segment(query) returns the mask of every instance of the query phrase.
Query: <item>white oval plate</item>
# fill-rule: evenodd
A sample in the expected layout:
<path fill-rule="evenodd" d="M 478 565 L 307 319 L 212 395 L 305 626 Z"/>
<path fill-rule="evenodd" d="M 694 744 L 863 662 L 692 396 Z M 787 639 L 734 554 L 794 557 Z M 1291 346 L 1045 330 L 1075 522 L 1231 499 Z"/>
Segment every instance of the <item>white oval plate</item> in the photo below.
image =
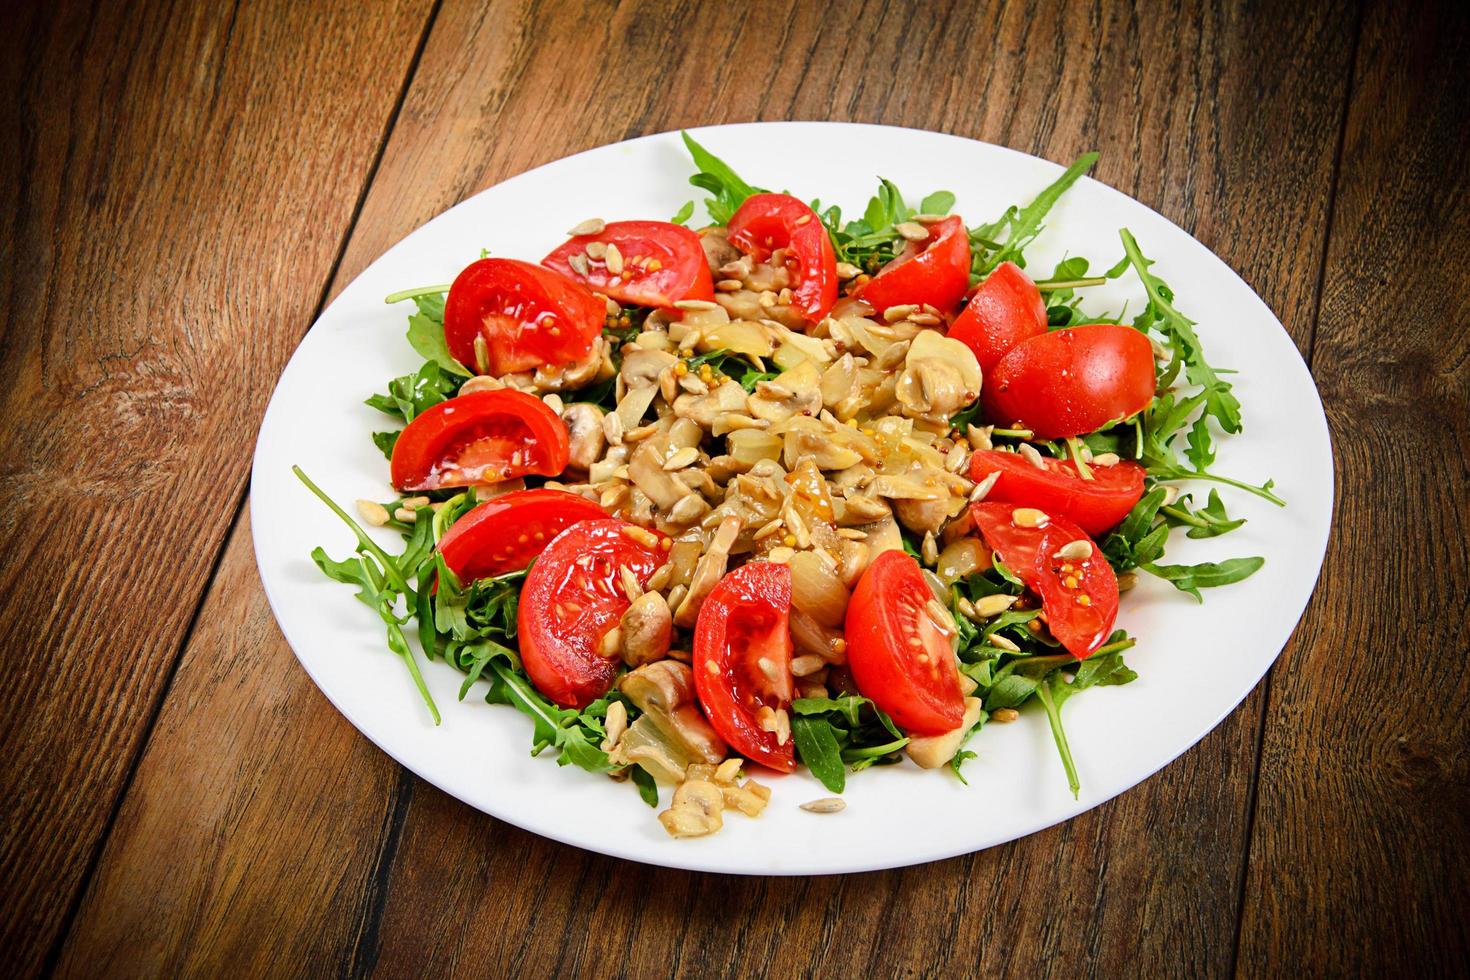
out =
<path fill-rule="evenodd" d="M 535 261 L 564 239 L 563 230 L 586 218 L 666 218 L 699 192 L 686 183 L 693 168 L 677 134 L 660 134 L 584 152 L 504 181 L 427 222 L 371 265 L 322 314 L 288 364 L 265 415 L 254 458 L 251 510 L 257 559 L 266 594 L 287 639 L 315 683 L 360 731 L 414 773 L 478 809 L 546 837 L 607 854 L 670 867 L 750 874 L 820 874 L 906 866 L 985 848 L 1066 820 L 1137 784 L 1185 751 L 1242 701 L 1284 647 L 1313 590 L 1329 535 L 1333 482 L 1328 430 L 1314 383 L 1291 340 L 1267 306 L 1216 256 L 1167 219 L 1103 184 L 1084 178 L 1062 198 L 1027 257 L 1042 276 L 1065 254 L 1081 254 L 1104 270 L 1122 254 L 1117 229 L 1128 226 L 1193 319 L 1213 364 L 1240 371 L 1232 379 L 1245 411 L 1246 433 L 1221 440 L 1217 471 L 1257 483 L 1271 477 L 1289 506 L 1282 510 L 1245 493 L 1225 490 L 1228 509 L 1250 523 L 1222 539 L 1191 541 L 1176 533 L 1166 559 L 1173 564 L 1263 554 L 1267 565 L 1244 583 L 1207 592 L 1204 606 L 1148 575 L 1125 600 L 1119 623 L 1139 640 L 1126 659 L 1140 674 L 1132 685 L 1092 690 L 1065 705 L 1065 722 L 1083 787 L 1073 800 L 1043 714 L 1029 709 L 1018 724 L 989 726 L 971 742 L 966 787 L 947 772 L 924 772 L 906 763 L 850 777 L 845 812 L 816 816 L 797 805 L 830 794 L 806 773 L 771 779 L 773 800 L 759 820 L 730 814 L 721 833 L 701 840 L 672 841 L 629 786 L 529 755 L 531 724 L 510 707 L 455 701 L 462 675 L 443 663 L 424 664 L 425 678 L 445 717 L 434 727 L 400 660 L 386 650 L 381 623 L 343 586 L 324 579 L 307 556 L 314 544 L 341 558 L 353 548 L 350 532 L 291 475 L 298 463 L 337 501 L 389 497 L 386 462 L 367 436 L 387 422 L 361 400 L 420 363 L 404 338 L 408 303 L 388 308 L 384 296 L 402 288 L 448 281 L 481 251 Z M 1009 149 L 931 132 L 838 123 L 764 123 L 699 129 L 696 137 L 750 181 L 861 212 L 882 174 L 915 200 L 938 188 L 957 194 L 956 212 L 977 223 L 1031 198 L 1060 172 L 1060 166 Z M 1088 309 L 1142 308 L 1142 290 L 1132 277 L 1088 292 Z"/>

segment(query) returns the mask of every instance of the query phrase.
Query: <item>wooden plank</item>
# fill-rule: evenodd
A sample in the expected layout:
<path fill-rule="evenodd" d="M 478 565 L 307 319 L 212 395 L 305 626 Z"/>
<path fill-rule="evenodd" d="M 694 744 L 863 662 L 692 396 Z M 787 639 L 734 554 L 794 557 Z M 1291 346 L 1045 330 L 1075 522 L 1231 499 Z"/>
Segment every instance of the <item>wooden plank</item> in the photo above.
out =
<path fill-rule="evenodd" d="M 1357 58 L 1315 348 L 1314 371 L 1328 408 L 1340 476 L 1334 539 L 1302 641 L 1278 671 L 1271 693 L 1240 951 L 1241 972 L 1249 974 L 1452 976 L 1470 964 L 1470 794 L 1470 738 L 1466 582 L 1470 567 L 1464 532 L 1470 509 L 1470 280 L 1463 260 L 1470 243 L 1470 129 L 1460 74 L 1470 52 L 1470 11 L 1462 3 L 1409 8 L 1379 1 L 1367 12 Z"/>
<path fill-rule="evenodd" d="M 219 950 L 248 949 L 259 925 L 241 911 L 297 902 L 294 888 L 321 875 L 364 883 L 360 904 L 282 924 L 340 944 L 319 966 L 387 973 L 506 972 L 788 972 L 799 969 L 906 971 L 1123 969 L 1223 973 L 1232 949 L 1259 704 L 1256 698 L 1177 764 L 1121 799 L 1051 832 L 985 853 L 906 871 L 803 882 L 706 876 L 652 869 L 573 851 L 479 815 L 422 783 L 391 791 L 371 751 L 326 778 L 298 754 L 299 746 L 334 745 L 340 722 L 295 666 L 253 589 L 215 589 L 201 621 L 238 624 L 233 635 L 205 629 L 193 638 L 68 947 L 63 972 L 79 972 L 124 948 L 124 938 L 155 928 L 173 963 L 216 963 Z M 1106 151 L 1100 175 L 1193 229 L 1247 275 L 1306 346 L 1325 212 L 1327 186 L 1348 61 L 1348 24 L 1297 8 L 1244 15 L 1187 10 L 1159 23 L 1108 8 L 953 10 L 910 20 L 907 5 L 861 4 L 840 9 L 764 4 L 604 5 L 588 16 L 582 4 L 448 3 L 441 10 L 334 288 L 417 224 L 480 187 L 537 164 L 615 138 L 715 120 L 829 117 L 947 129 L 1063 159 L 1097 144 Z M 199 747 L 221 738 L 218 722 L 260 697 L 284 704 L 278 724 L 300 734 L 288 741 L 240 724 L 231 729 L 228 772 L 245 781 L 237 821 L 179 791 L 180 773 L 223 768 Z M 176 842 L 170 893 L 203 897 L 184 904 L 145 888 L 154 839 Z M 308 848 L 296 838 L 320 833 L 301 805 L 314 791 L 325 805 L 359 815 Z M 228 693 L 213 682 L 227 643 L 255 650 Z M 249 540 L 234 535 L 219 580 L 248 582 Z M 285 969 L 289 935 L 253 965 Z M 865 25 L 861 57 L 832 23 Z M 372 892 L 374 859 L 387 892 Z M 177 811 L 206 812 L 192 828 Z M 382 814 L 406 813 L 400 830 Z"/>
<path fill-rule="evenodd" d="M 40 967 L 67 916 L 151 719 L 239 500 L 248 464 L 247 438 L 279 371 L 320 299 L 425 24 L 430 0 L 400 0 L 364 19 L 355 8 L 262 1 L 237 4 L 8 4 L 3 44 L 7 87 L 0 120 L 11 141 L 0 191 L 5 234 L 0 273 L 5 342 L 0 357 L 1 512 L 0 618 L 8 675 L 0 701 L 0 963 L 24 974 Z"/>

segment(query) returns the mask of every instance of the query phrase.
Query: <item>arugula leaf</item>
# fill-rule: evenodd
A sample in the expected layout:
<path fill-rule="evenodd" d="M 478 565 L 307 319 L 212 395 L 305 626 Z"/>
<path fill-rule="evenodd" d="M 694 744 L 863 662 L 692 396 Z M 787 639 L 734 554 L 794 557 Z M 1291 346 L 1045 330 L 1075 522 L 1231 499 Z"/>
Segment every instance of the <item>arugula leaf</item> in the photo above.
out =
<path fill-rule="evenodd" d="M 1261 557 L 1244 557 L 1231 559 L 1219 563 L 1207 562 L 1191 566 L 1181 565 L 1159 565 L 1151 563 L 1143 563 L 1138 567 L 1170 582 L 1179 590 L 1190 594 L 1200 601 L 1204 601 L 1198 589 L 1222 586 L 1243 580 L 1253 574 L 1263 566 L 1266 561 Z"/>
<path fill-rule="evenodd" d="M 746 199 L 764 191 L 745 182 L 729 166 L 698 143 L 685 131 L 681 131 L 681 136 L 699 171 L 689 179 L 690 183 L 715 195 L 705 201 L 706 209 L 715 224 L 726 225 L 734 213 Z"/>
<path fill-rule="evenodd" d="M 629 768 L 630 777 L 637 789 L 642 800 L 649 806 L 655 808 L 659 805 L 659 793 L 657 784 L 652 775 L 640 766 L 635 765 Z"/>
<path fill-rule="evenodd" d="M 1099 153 L 1089 152 L 1079 157 L 1029 204 L 1022 208 L 1011 207 L 995 222 L 969 229 L 973 246 L 980 246 L 975 252 L 973 273 L 982 278 L 1003 262 L 1010 261 L 1024 267 L 1024 249 L 1032 243 L 1040 233 L 1045 216 L 1067 190 L 1096 163 Z M 989 249 L 987 244 L 994 241 L 1005 231 L 1005 242 L 995 249 Z"/>
<path fill-rule="evenodd" d="M 812 773 L 826 788 L 835 793 L 841 793 L 845 788 L 846 773 L 839 744 L 830 723 L 824 718 L 807 714 L 797 714 L 792 719 L 792 732 L 796 750 L 802 762 L 808 766 Z"/>
<path fill-rule="evenodd" d="M 952 192 L 945 190 L 939 190 L 928 195 L 921 200 L 918 211 L 922 214 L 948 215 L 954 205 L 956 198 Z"/>
<path fill-rule="evenodd" d="M 365 404 L 387 414 L 399 417 L 406 423 L 430 407 L 443 401 L 457 393 L 463 379 L 447 373 L 434 361 L 426 361 L 417 372 L 396 378 L 389 382 L 387 394 L 376 394 L 366 399 Z"/>
<path fill-rule="evenodd" d="M 442 320 L 435 320 L 421 314 L 410 315 L 407 337 L 412 348 L 427 361 L 433 362 L 448 374 L 468 379 L 472 374 L 449 353 Z"/>
<path fill-rule="evenodd" d="M 394 447 L 402 430 L 389 431 L 372 432 L 371 437 L 375 445 L 387 459 L 391 460 Z"/>
<path fill-rule="evenodd" d="M 671 217 L 670 222 L 677 225 L 685 225 L 686 223 L 693 214 L 694 208 L 694 200 L 689 200 Z M 656 795 L 655 797 L 655 806 L 656 804 Z M 647 777 L 651 780 L 651 776 Z"/>

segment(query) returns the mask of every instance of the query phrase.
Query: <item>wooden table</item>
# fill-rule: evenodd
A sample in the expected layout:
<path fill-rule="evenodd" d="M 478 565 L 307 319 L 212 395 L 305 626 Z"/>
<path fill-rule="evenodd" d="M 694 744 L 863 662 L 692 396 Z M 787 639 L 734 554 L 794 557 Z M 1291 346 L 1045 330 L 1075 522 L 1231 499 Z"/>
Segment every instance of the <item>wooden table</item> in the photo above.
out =
<path fill-rule="evenodd" d="M 1470 958 L 1470 681 L 1467 672 L 1467 453 L 1470 449 L 1470 110 L 1470 5 L 1178 2 L 1143 10 L 1100 4 L 704 3 L 419 0 L 6 5 L 0 255 L 4 681 L 0 693 L 0 959 L 8 974 L 683 974 L 762 975 L 1447 973 Z M 245 498 L 251 443 L 274 379 L 321 306 L 399 236 L 478 189 L 571 152 L 641 134 L 714 122 L 785 118 L 859 120 L 951 131 L 1059 160 L 1100 148 L 1099 178 L 1165 213 L 1225 258 L 1276 310 L 1310 364 L 1328 409 L 1338 463 L 1336 528 L 1314 602 L 1269 678 L 1203 742 L 1142 786 L 1064 825 L 982 853 L 901 871 L 804 880 L 744 879 L 652 869 L 565 848 L 480 815 L 402 771 L 332 710 L 295 662 L 268 611 L 254 568 Z"/>

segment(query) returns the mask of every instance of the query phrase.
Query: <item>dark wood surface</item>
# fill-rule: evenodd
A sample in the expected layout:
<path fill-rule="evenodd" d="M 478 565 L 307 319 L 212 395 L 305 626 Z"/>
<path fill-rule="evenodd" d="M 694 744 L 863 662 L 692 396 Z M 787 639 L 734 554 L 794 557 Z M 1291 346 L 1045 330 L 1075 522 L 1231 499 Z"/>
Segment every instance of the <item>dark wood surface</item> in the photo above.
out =
<path fill-rule="evenodd" d="M 40 4 L 15 16 L 0 64 L 14 149 L 0 164 L 1 380 L 5 683 L 0 706 L 0 964 L 21 975 L 484 974 L 770 975 L 1447 973 L 1470 957 L 1467 628 L 1467 363 L 1470 131 L 1461 81 L 1470 23 L 1452 4 L 1061 5 L 680 3 L 241 3 Z M 785 117 L 854 120 L 946 130 L 1062 160 L 1094 146 L 1104 153 L 1096 175 L 1186 227 L 1240 272 L 1278 314 L 1312 367 L 1327 406 L 1338 462 L 1335 533 L 1316 598 L 1269 679 L 1196 748 L 1141 786 L 1067 824 L 979 854 L 900 871 L 796 881 L 655 870 L 566 848 L 480 815 L 401 770 L 330 709 L 286 648 L 258 586 L 243 500 L 250 447 L 271 384 L 321 304 L 397 238 L 475 190 L 572 151 L 677 126 Z"/>

